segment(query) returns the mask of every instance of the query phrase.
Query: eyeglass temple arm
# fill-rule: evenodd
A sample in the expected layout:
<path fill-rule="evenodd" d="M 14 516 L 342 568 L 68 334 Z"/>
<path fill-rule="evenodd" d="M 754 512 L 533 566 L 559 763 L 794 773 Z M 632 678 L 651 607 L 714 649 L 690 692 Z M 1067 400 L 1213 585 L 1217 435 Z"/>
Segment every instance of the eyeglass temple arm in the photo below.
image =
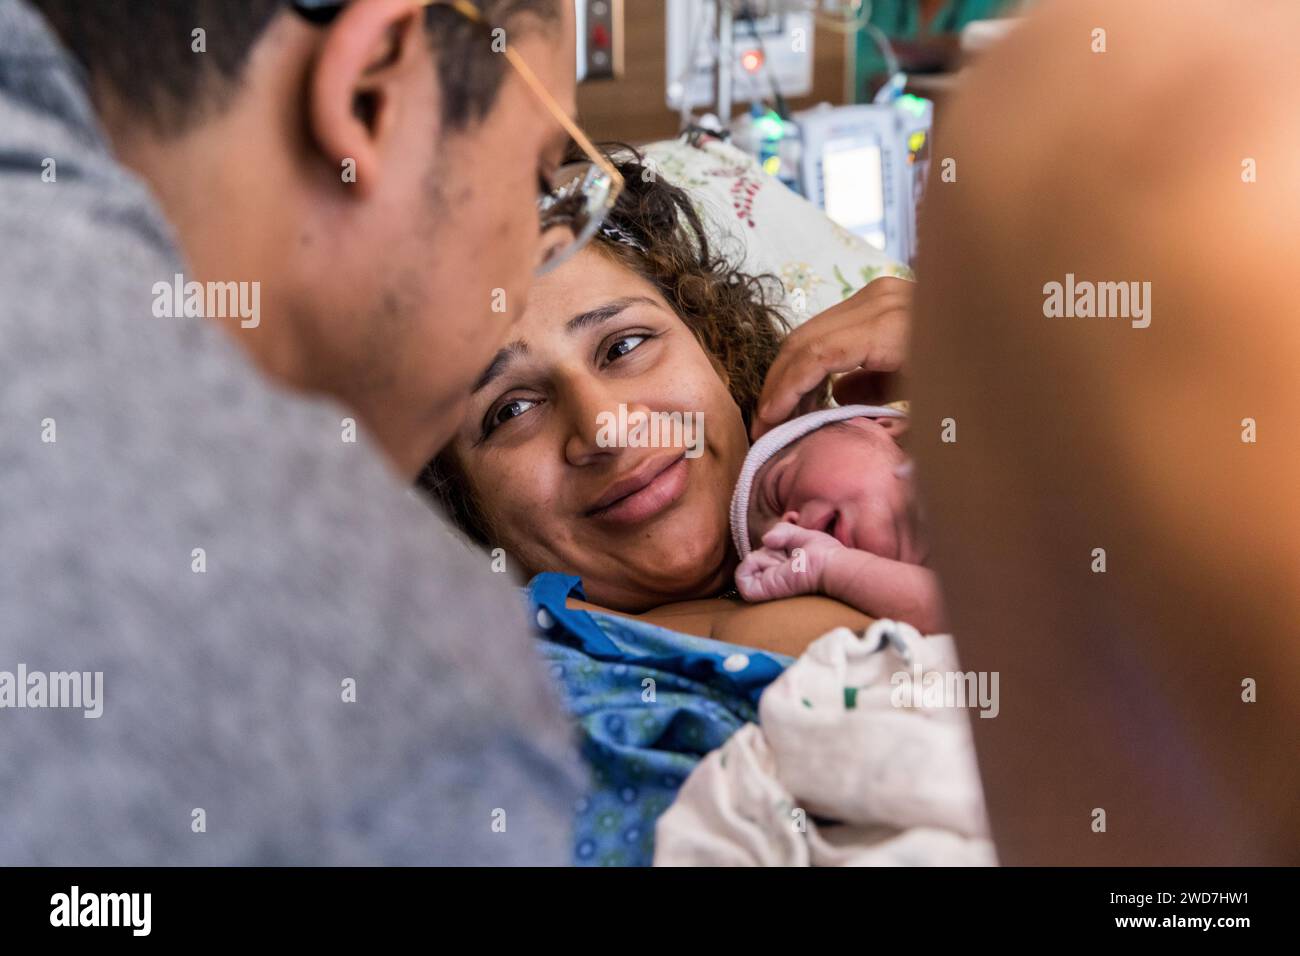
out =
<path fill-rule="evenodd" d="M 621 186 L 623 179 L 620 173 L 602 154 L 555 99 L 525 61 L 508 42 L 504 48 L 504 56 L 534 93 L 548 107 L 567 134 L 576 142 L 595 164 Z M 480 10 L 468 0 L 416 0 L 417 6 L 449 5 L 463 16 L 477 23 L 486 23 Z"/>
<path fill-rule="evenodd" d="M 509 61 L 516 69 L 527 85 L 546 103 L 557 120 L 568 134 L 599 167 L 616 182 L 622 183 L 622 176 L 595 146 L 565 110 L 561 108 L 524 60 L 516 52 L 513 48 L 507 45 L 504 52 Z"/>

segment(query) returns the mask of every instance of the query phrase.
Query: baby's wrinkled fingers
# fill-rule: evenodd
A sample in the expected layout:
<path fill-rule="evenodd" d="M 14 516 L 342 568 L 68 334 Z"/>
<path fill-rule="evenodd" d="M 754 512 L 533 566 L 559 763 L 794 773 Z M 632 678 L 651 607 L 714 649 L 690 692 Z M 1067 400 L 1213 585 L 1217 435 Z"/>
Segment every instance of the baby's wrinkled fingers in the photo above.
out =
<path fill-rule="evenodd" d="M 764 582 L 764 576 L 756 570 L 746 571 L 742 570 L 737 571 L 735 579 L 737 590 L 743 599 L 750 602 L 761 602 L 769 599 Z"/>
<path fill-rule="evenodd" d="M 775 550 L 784 549 L 790 542 L 796 538 L 803 529 L 796 525 L 784 521 L 776 524 L 762 536 L 763 547 Z"/>
<path fill-rule="evenodd" d="M 743 577 L 750 578 L 756 576 L 773 565 L 769 555 L 764 550 L 759 549 L 752 552 L 743 560 L 736 570 L 735 575 L 737 581 Z"/>
<path fill-rule="evenodd" d="M 741 592 L 745 599 L 754 602 L 775 600 L 794 596 L 795 592 L 778 568 L 773 567 L 751 577 L 748 582 L 748 595 L 743 589 Z"/>

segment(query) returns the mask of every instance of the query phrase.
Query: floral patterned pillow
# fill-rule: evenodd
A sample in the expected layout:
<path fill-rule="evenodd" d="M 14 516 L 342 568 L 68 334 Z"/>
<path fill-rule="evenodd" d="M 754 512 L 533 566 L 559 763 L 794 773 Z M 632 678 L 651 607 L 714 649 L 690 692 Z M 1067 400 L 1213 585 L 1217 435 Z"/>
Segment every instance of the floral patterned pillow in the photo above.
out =
<path fill-rule="evenodd" d="M 719 140 L 704 138 L 694 145 L 682 139 L 653 143 L 642 150 L 652 165 L 666 180 L 687 190 L 718 245 L 747 273 L 775 275 L 785 289 L 784 300 L 776 305 L 793 326 L 843 300 L 880 275 L 914 278 L 911 270 L 829 219 L 820 209 L 762 170 L 755 157 Z"/>

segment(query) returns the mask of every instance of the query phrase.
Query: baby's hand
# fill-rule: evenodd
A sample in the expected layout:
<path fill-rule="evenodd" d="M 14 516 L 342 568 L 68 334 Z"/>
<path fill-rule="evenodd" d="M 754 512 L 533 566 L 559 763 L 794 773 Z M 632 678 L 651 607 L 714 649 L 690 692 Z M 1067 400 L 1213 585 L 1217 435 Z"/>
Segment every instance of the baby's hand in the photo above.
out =
<path fill-rule="evenodd" d="M 822 532 L 806 529 L 788 522 L 780 522 L 763 535 L 761 548 L 750 553 L 741 564 L 736 573 L 736 587 L 744 599 L 751 602 L 759 602 L 823 591 L 824 574 L 831 555 L 845 547 L 836 539 Z"/>

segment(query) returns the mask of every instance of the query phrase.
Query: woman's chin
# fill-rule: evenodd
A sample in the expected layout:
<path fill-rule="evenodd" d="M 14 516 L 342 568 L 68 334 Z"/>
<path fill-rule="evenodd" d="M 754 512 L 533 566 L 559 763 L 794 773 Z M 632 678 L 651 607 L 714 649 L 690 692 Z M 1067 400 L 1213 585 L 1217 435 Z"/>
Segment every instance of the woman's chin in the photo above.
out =
<path fill-rule="evenodd" d="M 617 610 L 639 612 L 670 603 L 714 596 L 729 587 L 736 563 L 730 549 L 725 544 L 727 537 L 723 534 L 683 536 L 681 546 L 672 537 L 661 540 L 656 548 L 638 547 L 623 555 L 612 576 L 599 575 L 604 580 L 595 580 L 595 576 L 584 576 L 584 589 L 590 601 Z M 720 548 L 714 541 L 725 542 Z"/>

